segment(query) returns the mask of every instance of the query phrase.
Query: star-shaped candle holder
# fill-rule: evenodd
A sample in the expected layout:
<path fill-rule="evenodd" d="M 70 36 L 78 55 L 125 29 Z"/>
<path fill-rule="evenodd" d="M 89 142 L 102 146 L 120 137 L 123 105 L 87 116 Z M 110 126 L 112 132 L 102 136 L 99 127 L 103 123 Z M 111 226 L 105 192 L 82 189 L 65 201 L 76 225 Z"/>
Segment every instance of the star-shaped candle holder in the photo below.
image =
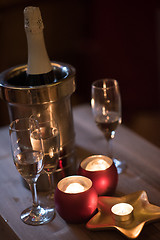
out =
<path fill-rule="evenodd" d="M 160 207 L 157 206 L 149 203 L 147 195 L 145 191 L 140 191 L 121 197 L 107 197 L 103 196 L 99 197 L 98 204 L 98 213 L 92 217 L 86 225 L 87 229 L 93 230 L 116 229 L 118 230 L 127 237 L 132 239 L 137 238 L 141 231 L 145 223 L 159 219 L 160 219 Z M 117 215 L 113 213 L 112 207 L 120 203 L 127 203 L 133 207 L 133 211 L 131 215 L 128 214 L 122 211 L 123 218 L 121 215 L 121 212 L 117 212 L 119 218 L 117 218 Z M 124 214 L 126 214 L 127 218 L 126 219 L 128 220 L 125 220 Z"/>

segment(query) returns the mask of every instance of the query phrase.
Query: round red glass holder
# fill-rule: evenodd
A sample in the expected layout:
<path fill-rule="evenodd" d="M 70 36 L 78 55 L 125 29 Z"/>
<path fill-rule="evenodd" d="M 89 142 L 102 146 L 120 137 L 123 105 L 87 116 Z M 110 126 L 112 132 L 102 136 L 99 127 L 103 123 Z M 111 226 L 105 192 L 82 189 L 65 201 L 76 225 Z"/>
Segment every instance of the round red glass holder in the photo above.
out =
<path fill-rule="evenodd" d="M 99 196 L 102 195 L 110 195 L 114 193 L 118 182 L 118 175 L 117 170 L 114 163 L 112 159 L 106 156 L 102 155 L 93 155 L 84 159 L 81 163 L 78 170 L 78 174 L 83 176 L 87 177 L 92 180 L 93 186 Z M 101 170 L 94 169 L 96 168 L 96 166 L 91 170 L 87 170 L 87 166 L 92 163 L 93 160 L 95 163 L 96 159 L 97 161 L 101 160 L 106 162 L 108 168 Z"/>
<path fill-rule="evenodd" d="M 97 207 L 98 200 L 98 196 L 94 188 L 93 187 L 92 182 L 89 178 L 82 176 L 75 175 L 73 176 L 66 177 L 59 181 L 56 188 L 55 193 L 55 207 L 60 216 L 67 222 L 70 223 L 80 223 L 85 222 L 91 218 L 95 212 Z M 67 190 L 73 183 L 80 184 L 83 188 L 84 189 L 80 192 L 76 192 L 75 188 L 73 192 L 68 192 Z"/>

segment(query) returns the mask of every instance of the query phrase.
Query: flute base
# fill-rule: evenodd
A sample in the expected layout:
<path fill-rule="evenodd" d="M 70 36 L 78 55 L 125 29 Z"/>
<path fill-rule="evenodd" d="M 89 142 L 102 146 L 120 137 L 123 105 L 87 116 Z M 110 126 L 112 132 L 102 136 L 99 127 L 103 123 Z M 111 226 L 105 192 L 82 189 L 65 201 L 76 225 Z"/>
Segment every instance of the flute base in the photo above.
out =
<path fill-rule="evenodd" d="M 38 206 L 38 207 L 35 208 L 31 207 L 28 208 L 21 213 L 21 219 L 25 224 L 32 225 L 42 225 L 47 223 L 53 220 L 55 216 L 55 212 L 54 208 L 50 208 Z"/>
<path fill-rule="evenodd" d="M 115 159 L 112 159 L 117 169 L 117 173 L 120 174 L 122 173 L 126 170 L 127 166 L 125 161 L 121 161 L 117 159 L 113 158 Z"/>

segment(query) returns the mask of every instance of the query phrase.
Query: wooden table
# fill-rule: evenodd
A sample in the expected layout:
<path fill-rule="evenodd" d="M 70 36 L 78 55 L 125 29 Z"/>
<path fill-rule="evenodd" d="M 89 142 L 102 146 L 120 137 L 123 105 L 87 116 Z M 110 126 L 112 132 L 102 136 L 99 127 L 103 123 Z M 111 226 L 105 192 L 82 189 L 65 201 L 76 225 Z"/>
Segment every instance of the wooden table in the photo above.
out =
<path fill-rule="evenodd" d="M 30 191 L 23 186 L 18 173 L 13 163 L 10 149 L 8 133 L 8 127 L 4 127 L 0 129 L 0 213 L 0 239 L 21 239 L 26 240 L 30 239 L 39 240 L 44 239 L 46 240 L 51 239 L 80 240 L 78 239 L 89 240 L 104 239 L 121 240 L 126 238 L 117 231 L 113 230 L 109 230 L 93 232 L 85 228 L 85 224 L 67 224 L 57 213 L 54 220 L 50 223 L 43 226 L 29 226 L 23 223 L 20 219 L 20 215 L 21 211 L 28 207 L 31 202 L 31 196 Z M 122 125 L 117 130 L 116 136 L 113 142 L 113 147 L 115 156 L 125 161 L 126 161 L 128 167 L 124 173 L 120 175 L 115 196 L 120 196 L 141 190 L 146 190 L 150 203 L 160 206 L 160 149 L 140 137 Z M 95 125 L 89 105 L 83 105 L 73 109 L 75 130 L 76 134 L 76 150 L 78 162 L 84 158 L 92 154 L 106 154 L 106 141 L 101 133 Z M 160 221 L 146 225 L 145 225 L 138 239 L 156 240 L 160 239 Z"/>

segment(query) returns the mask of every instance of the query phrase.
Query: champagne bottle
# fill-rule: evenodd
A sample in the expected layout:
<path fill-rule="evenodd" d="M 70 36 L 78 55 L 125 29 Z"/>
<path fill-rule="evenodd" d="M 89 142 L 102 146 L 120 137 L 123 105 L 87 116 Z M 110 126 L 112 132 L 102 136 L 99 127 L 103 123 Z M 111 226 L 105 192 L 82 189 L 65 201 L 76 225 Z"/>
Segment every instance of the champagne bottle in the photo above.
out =
<path fill-rule="evenodd" d="M 29 6 L 24 9 L 24 25 L 27 39 L 28 47 L 28 64 L 26 73 L 27 77 L 26 82 L 27 80 L 27 85 L 32 86 L 36 86 L 48 84 L 53 83 L 55 79 L 54 78 L 54 72 L 50 61 L 48 55 L 45 45 L 44 37 L 43 32 L 44 27 L 39 7 L 35 7 Z"/>

